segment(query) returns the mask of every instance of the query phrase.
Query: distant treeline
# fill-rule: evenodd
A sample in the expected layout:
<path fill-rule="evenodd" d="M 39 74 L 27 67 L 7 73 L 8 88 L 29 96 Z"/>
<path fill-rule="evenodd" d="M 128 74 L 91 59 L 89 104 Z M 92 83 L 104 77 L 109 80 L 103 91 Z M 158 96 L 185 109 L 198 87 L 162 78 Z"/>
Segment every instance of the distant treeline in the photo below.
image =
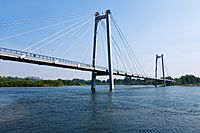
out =
<path fill-rule="evenodd" d="M 37 80 L 26 78 L 10 77 L 0 77 L 0 87 L 39 87 L 56 86 L 75 86 L 75 85 L 79 86 L 88 85 L 89 83 L 89 81 L 86 81 L 81 79 L 65 80 L 60 79 L 54 80 Z"/>
<path fill-rule="evenodd" d="M 0 87 L 36 87 L 55 86 L 80 86 L 89 85 L 91 84 L 91 80 L 76 79 L 68 80 L 59 79 L 55 80 L 49 80 L 33 79 L 27 78 L 9 77 L 1 77 L 0 75 Z M 200 85 L 200 78 L 193 75 L 186 75 L 184 76 L 179 77 L 181 78 L 176 78 L 166 77 L 167 79 L 171 79 L 177 81 L 171 85 Z M 123 78 L 125 79 L 115 79 L 114 81 L 116 85 L 151 85 L 155 84 L 154 81 L 146 80 L 135 79 L 127 77 Z M 97 80 L 96 83 L 98 85 L 107 85 L 109 82 L 109 80 Z"/>
<path fill-rule="evenodd" d="M 78 79 L 66 80 L 61 79 L 53 80 L 42 80 L 38 78 L 30 79 L 31 78 L 27 78 L 9 77 L 0 77 L 0 87 L 39 87 L 56 86 L 78 86 L 91 85 L 91 80 Z M 125 79 L 114 79 L 115 84 L 118 85 L 145 85 L 152 84 L 152 81 L 148 81 L 136 79 L 132 79 L 128 77 L 123 78 Z M 96 80 L 96 84 L 99 85 L 107 85 L 109 84 L 109 80 Z"/>
<path fill-rule="evenodd" d="M 186 76 L 182 76 L 179 78 L 175 78 L 174 80 L 176 81 L 176 85 L 198 85 L 199 87 L 200 83 L 200 78 L 193 75 L 184 75 Z"/>
<path fill-rule="evenodd" d="M 170 85 L 185 85 L 196 86 L 200 86 L 200 77 L 197 77 L 193 75 L 188 75 L 188 74 L 184 76 L 182 76 L 179 78 L 173 78 L 169 76 L 165 78 L 167 79 L 174 80 L 175 82 L 171 84 L 167 84 Z M 116 82 L 120 84 L 122 83 L 127 84 L 131 85 L 130 84 L 134 85 L 135 83 L 136 85 L 140 84 L 144 85 L 155 84 L 155 82 L 154 81 L 144 80 L 137 80 L 129 78 L 125 78 L 122 80 L 118 80 L 121 82 Z M 160 83 L 162 83 L 161 81 Z"/>

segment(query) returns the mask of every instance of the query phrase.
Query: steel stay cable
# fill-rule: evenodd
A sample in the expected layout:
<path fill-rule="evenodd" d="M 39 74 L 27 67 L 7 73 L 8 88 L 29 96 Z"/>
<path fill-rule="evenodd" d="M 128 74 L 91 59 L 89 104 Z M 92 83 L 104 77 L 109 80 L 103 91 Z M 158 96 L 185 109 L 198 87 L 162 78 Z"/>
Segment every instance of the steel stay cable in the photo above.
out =
<path fill-rule="evenodd" d="M 129 51 L 126 49 L 126 47 L 123 48 L 121 48 L 123 51 L 125 57 L 127 55 L 128 57 L 126 57 L 128 61 L 128 58 L 130 59 L 130 61 L 128 65 L 132 65 L 131 69 L 132 68 L 132 71 L 134 71 L 133 68 L 134 68 L 136 73 L 138 73 L 138 70 L 140 70 L 136 66 L 133 59 L 131 58 Z M 117 46 L 120 48 L 120 45 Z M 124 52 L 124 49 L 125 49 L 125 52 Z M 123 44 L 123 43 L 122 43 Z M 126 54 L 125 53 L 126 53 Z"/>
<path fill-rule="evenodd" d="M 30 23 L 34 22 L 43 21 L 47 20 L 48 21 L 51 19 L 55 19 L 60 18 L 65 16 L 56 16 L 58 17 L 54 16 L 50 16 L 48 17 L 38 18 L 24 19 L 20 20 L 10 21 L 5 22 L 4 20 L 4 22 L 0 22 L 0 26 L 3 25 L 17 24 L 20 23 L 18 24 L 23 23 L 30 22 Z"/>
<path fill-rule="evenodd" d="M 122 39 L 123 37 L 126 43 L 124 44 L 128 45 L 129 48 L 127 49 L 131 50 L 131 52 L 135 58 L 137 63 L 138 64 L 140 69 L 142 70 L 145 75 L 146 75 L 142 67 L 137 58 L 129 44 L 124 35 L 119 27 L 119 26 L 116 22 L 113 16 L 111 16 L 113 20 L 113 22 L 114 22 L 116 26 L 119 31 L 120 35 L 121 33 Z"/>
<path fill-rule="evenodd" d="M 121 70 L 119 69 L 124 70 L 119 67 L 119 65 L 121 63 L 119 63 L 117 54 L 114 52 L 112 53 L 114 53 L 117 64 L 117 69 L 119 70 Z M 113 36 L 115 36 L 115 32 L 111 32 L 113 33 Z M 113 31 L 113 30 L 112 29 L 112 31 Z M 116 50 L 116 52 L 117 52 L 117 51 Z"/>
<path fill-rule="evenodd" d="M 55 19 L 59 17 L 45 17 L 47 18 L 42 18 L 32 19 L 18 20 L 14 21 L 2 22 L 0 22 L 0 26 L 5 25 L 11 25 L 21 23 L 34 22 L 42 21 L 46 20 L 49 21 L 49 19 Z"/>
<path fill-rule="evenodd" d="M 124 70 L 120 68 L 119 65 L 118 58 L 116 52 L 118 51 L 114 52 L 116 51 L 113 51 L 116 63 L 116 66 L 118 70 Z M 112 29 L 113 36 L 115 35 L 115 31 L 114 33 Z M 115 50 L 116 50 L 116 49 L 115 48 Z"/>
<path fill-rule="evenodd" d="M 127 70 L 126 66 L 123 61 L 123 60 L 118 52 L 118 50 L 115 46 L 114 44 L 113 47 L 115 49 L 116 53 L 117 54 L 119 58 L 122 63 L 122 64 L 124 68 L 126 72 Z"/>
<path fill-rule="evenodd" d="M 110 37 L 112 38 L 113 41 L 113 44 L 116 44 L 117 47 L 115 47 L 115 45 L 113 45 L 114 47 L 116 48 L 117 52 L 119 52 L 119 56 L 121 58 L 121 61 L 123 62 L 123 65 L 124 63 L 122 57 L 123 57 L 127 67 L 128 66 L 129 70 L 132 71 L 132 69 L 130 68 L 129 64 L 130 64 L 126 56 L 124 55 L 124 53 L 120 50 L 120 48 L 116 42 L 113 36 Z M 123 56 L 120 56 L 120 55 L 123 55 Z M 126 71 L 127 71 L 127 68 Z M 125 66 L 125 65 L 124 65 Z M 125 68 L 126 68 L 126 67 Z"/>
<path fill-rule="evenodd" d="M 165 61 L 164 66 L 165 71 L 166 69 L 166 75 L 170 75 L 169 74 L 168 68 Z"/>
<path fill-rule="evenodd" d="M 120 47 L 121 45 L 118 44 L 117 41 L 115 41 L 121 51 L 122 50 L 122 53 L 124 54 L 124 57 L 126 57 L 126 60 L 127 60 L 128 64 L 127 65 L 129 65 L 132 64 L 133 67 L 130 67 L 131 71 L 133 73 L 133 72 L 136 72 L 137 73 L 137 70 L 133 61 L 129 62 L 128 58 L 125 56 L 128 55 L 129 58 L 132 59 L 130 58 L 130 54 L 129 53 L 127 53 L 127 50 L 125 49 L 125 52 L 123 47 Z M 133 67 L 135 68 L 135 71 L 133 70 Z M 115 31 L 113 35 L 115 35 Z M 118 39 L 118 37 L 116 37 Z M 120 37 L 119 38 L 120 38 Z M 122 43 L 123 44 L 123 43 Z"/>
<path fill-rule="evenodd" d="M 70 53 L 67 51 L 71 51 L 69 52 L 73 51 L 71 49 L 75 47 L 75 49 L 78 45 L 75 44 L 87 34 L 85 33 L 89 33 L 88 32 L 91 28 L 89 25 L 85 30 L 79 37 L 78 39 L 73 42 L 71 46 L 67 49 L 63 55 L 66 54 L 65 56 L 68 54 L 66 53 Z M 88 50 L 88 48 L 83 55 L 83 59 L 84 57 L 87 52 L 86 51 Z M 88 21 L 88 23 L 89 23 L 89 22 Z M 88 46 L 89 48 L 89 45 Z"/>
<path fill-rule="evenodd" d="M 42 47 L 43 47 L 56 40 L 69 33 L 80 27 L 84 25 L 90 21 L 91 21 L 91 19 L 89 20 L 74 28 L 70 30 L 55 38 L 42 45 L 32 51 L 35 51 L 41 48 Z"/>
<path fill-rule="evenodd" d="M 106 36 L 104 32 L 103 33 L 102 28 L 100 29 L 101 35 L 101 37 L 100 35 L 102 42 L 103 50 L 104 60 L 105 58 L 104 62 L 105 60 L 106 69 L 108 67 L 106 55 L 105 49 L 106 49 L 104 45 L 105 44 L 106 44 L 104 40 L 106 40 L 106 37 L 104 36 Z M 101 21 L 100 25 L 101 23 L 101 27 L 103 26 L 103 22 Z"/>
<path fill-rule="evenodd" d="M 75 29 L 73 33 L 68 36 L 68 37 L 63 40 L 65 40 L 69 39 L 79 31 L 82 27 L 78 27 L 80 28 Z M 61 42 L 63 43 L 58 44 L 58 48 L 57 46 L 55 50 L 56 51 L 65 44 L 65 42 Z"/>
<path fill-rule="evenodd" d="M 114 34 L 112 35 L 112 39 L 114 44 L 116 44 L 117 48 L 121 55 L 124 55 L 122 56 L 123 57 L 127 67 L 128 66 L 129 70 L 131 73 L 134 73 L 134 71 L 132 67 L 130 67 L 130 64 L 134 65 L 134 64 L 132 64 L 131 62 L 129 62 L 128 58 L 127 59 L 126 53 L 123 48 L 120 47 L 120 45 L 117 43 L 117 41 L 115 40 L 115 37 L 113 35 L 115 35 L 115 32 L 113 32 Z M 117 38 L 117 37 L 116 38 Z"/>
<path fill-rule="evenodd" d="M 123 57 L 125 56 L 122 56 L 119 55 L 122 54 L 121 55 L 123 54 L 121 52 L 120 49 L 118 49 L 114 46 L 116 45 L 113 45 L 113 46 L 117 53 L 118 51 L 119 50 L 120 53 L 120 54 L 119 54 L 118 52 L 118 56 L 119 56 L 122 63 L 124 67 L 124 68 L 127 72 L 127 68 L 126 68 L 122 58 Z M 103 24 L 104 29 L 107 33 L 107 30 L 104 24 L 103 22 Z M 115 41 L 112 35 L 111 38 L 115 44 Z M 125 58 L 124 62 L 126 60 Z"/>
<path fill-rule="evenodd" d="M 121 70 L 121 68 L 119 66 L 119 62 L 117 56 L 115 52 L 113 52 L 114 56 L 114 60 L 116 61 L 116 68 L 117 70 Z"/>
<path fill-rule="evenodd" d="M 131 60 L 130 65 L 131 63 L 134 68 L 136 73 L 138 73 L 138 70 L 136 69 L 138 69 L 135 64 L 135 62 L 131 57 L 131 55 L 125 46 L 123 45 L 122 46 L 120 44 L 119 47 L 121 46 L 121 48 L 123 51 L 125 48 L 125 52 L 123 53 L 127 53 L 124 55 L 127 55 Z M 116 37 L 119 41 L 119 42 L 123 44 L 123 43 L 123 40 L 119 39 L 120 38 L 119 34 L 115 35 L 118 37 Z M 115 26 L 115 28 L 116 28 L 116 27 Z M 117 31 L 117 33 L 118 33 L 118 32 Z M 123 48 L 123 46 L 124 46 L 124 47 Z M 134 71 L 134 70 L 133 69 L 133 71 Z"/>
<path fill-rule="evenodd" d="M 121 30 L 119 26 L 116 22 L 113 16 L 112 17 L 114 22 L 116 26 L 119 31 L 120 35 L 121 33 L 122 39 L 123 37 L 126 43 L 124 44 L 128 45 L 129 48 L 127 48 L 133 52 L 130 53 L 132 53 L 136 60 L 137 64 L 138 64 L 140 69 L 142 70 L 145 75 L 146 75 L 142 67 L 137 58 L 129 44 L 127 40 Z"/>
<path fill-rule="evenodd" d="M 74 21 L 77 20 L 86 18 L 88 17 L 83 16 L 85 17 L 78 18 L 71 20 L 69 20 L 61 22 L 47 26 L 42 27 L 35 29 L 23 32 L 12 35 L 6 37 L 0 38 L 0 41 L 5 40 L 16 37 L 27 34 L 32 33 L 38 31 L 39 31 L 53 27 L 59 25 Z"/>
<path fill-rule="evenodd" d="M 91 45 L 88 45 L 86 49 L 88 49 L 84 52 L 83 56 L 83 60 L 82 61 L 86 63 L 84 59 L 87 58 L 86 54 L 91 52 L 87 52 L 91 49 L 89 48 L 92 48 L 93 37 L 92 39 L 92 36 L 89 44 Z M 90 57 L 89 55 L 88 57 Z M 88 29 L 88 31 L 89 31 L 89 30 Z"/>
<path fill-rule="evenodd" d="M 117 48 L 119 51 L 121 55 L 123 55 L 124 58 L 129 69 L 132 73 L 134 73 L 132 69 L 132 67 L 130 67 L 130 63 L 131 64 L 128 59 L 125 55 L 121 50 L 119 46 L 116 42 L 114 38 L 112 36 L 112 39 L 114 43 L 115 45 L 116 43 Z"/>
<path fill-rule="evenodd" d="M 116 32 L 116 27 L 115 29 L 112 25 L 113 29 L 112 32 L 113 30 L 112 34 L 113 32 L 113 38 L 116 44 L 117 45 L 119 46 L 117 46 L 120 51 L 122 51 L 122 54 L 123 52 L 125 59 L 126 57 L 127 63 L 127 65 L 129 65 L 133 62 L 129 62 L 129 61 L 126 55 L 128 55 L 126 50 L 124 50 L 124 48 L 119 44 L 124 44 L 122 43 L 121 42 L 120 37 L 118 37 L 118 34 Z M 132 64 L 133 66 L 135 65 L 133 64 Z M 133 69 L 130 70 L 133 71 Z M 112 21 L 111 20 L 111 22 L 112 22 Z M 135 68 L 135 67 L 134 66 L 134 68 Z M 137 73 L 137 70 L 136 71 Z"/>
<path fill-rule="evenodd" d="M 36 19 L 34 20 L 33 18 L 33 21 L 29 20 L 31 21 L 26 20 L 28 21 L 23 20 L 19 20 L 19 22 L 13 22 L 15 21 L 11 22 L 13 21 L 9 22 L 2 22 L 5 23 L 5 24 L 0 25 L 0 29 L 13 26 L 17 26 L 21 24 L 27 24 L 39 22 L 37 23 L 41 22 L 39 23 L 45 22 L 50 20 L 57 21 L 59 20 L 55 18 L 60 18 L 58 17 L 53 17 L 51 18 L 48 19 L 48 18 L 45 19 L 44 17 L 44 21 L 42 18 L 37 20 Z M 88 15 L 84 15 L 86 16 L 81 16 L 83 17 L 90 16 Z M 75 18 L 71 18 L 71 20 L 73 19 L 77 19 Z M 81 18 L 80 16 L 79 18 Z M 61 16 L 60 17 L 61 19 Z M 7 23 L 9 24 L 6 24 Z"/>
<path fill-rule="evenodd" d="M 48 40 L 50 38 L 59 34 L 72 27 L 79 24 L 80 23 L 85 20 L 86 20 L 86 18 L 82 20 L 75 23 L 74 24 L 67 27 L 51 35 L 46 37 L 39 41 L 35 43 L 30 46 L 26 47 L 28 48 L 23 49 L 24 51 L 29 49 L 39 44 L 44 41 Z"/>
<path fill-rule="evenodd" d="M 134 59 L 130 56 L 131 54 L 127 47 L 125 46 L 127 45 L 121 45 L 124 46 L 125 50 L 128 56 L 131 60 L 131 61 L 130 65 L 131 63 L 134 67 L 136 71 L 137 74 L 137 68 L 139 71 L 141 75 L 142 73 L 139 68 L 140 67 L 136 67 L 137 65 L 137 63 L 135 63 Z M 125 44 L 120 34 L 119 33 L 118 31 L 118 35 L 120 39 L 121 37 L 122 44 Z M 118 30 L 115 24 L 114 24 L 117 30 Z M 122 47 L 122 49 L 123 49 L 123 48 Z M 127 52 L 128 52 L 129 53 L 127 53 Z"/>
<path fill-rule="evenodd" d="M 32 23 L 39 22 L 43 22 L 48 21 L 52 19 L 52 20 L 55 19 L 62 18 L 63 17 L 67 17 L 65 16 L 56 16 L 58 17 L 54 16 L 55 17 L 51 16 L 53 17 L 40 18 L 34 19 L 18 20 L 14 21 L 2 22 L 0 24 L 0 28 L 3 28 L 3 26 L 6 27 L 7 26 L 8 27 L 9 26 L 23 24 Z M 85 17 L 90 15 L 85 15 L 83 16 L 78 17 L 74 18 L 71 18 L 71 20 L 78 18 L 80 18 Z"/>
<path fill-rule="evenodd" d="M 129 64 L 131 64 L 126 56 L 125 52 L 124 52 L 120 50 L 124 50 L 120 48 L 120 47 L 114 38 L 112 34 L 111 38 L 112 38 L 114 44 L 116 44 L 117 48 L 119 51 L 122 56 L 123 54 L 122 58 L 123 56 L 124 60 L 126 63 L 130 71 L 133 73 L 133 71 Z"/>
<path fill-rule="evenodd" d="M 79 37 L 76 41 L 72 43 L 72 44 L 66 51 L 66 53 L 63 53 L 62 56 L 64 56 L 67 52 L 68 51 L 73 47 L 74 47 L 77 42 L 89 31 L 89 27 L 86 31 L 85 29 L 85 32 L 80 36 Z M 89 20 L 88 24 L 90 22 Z"/>

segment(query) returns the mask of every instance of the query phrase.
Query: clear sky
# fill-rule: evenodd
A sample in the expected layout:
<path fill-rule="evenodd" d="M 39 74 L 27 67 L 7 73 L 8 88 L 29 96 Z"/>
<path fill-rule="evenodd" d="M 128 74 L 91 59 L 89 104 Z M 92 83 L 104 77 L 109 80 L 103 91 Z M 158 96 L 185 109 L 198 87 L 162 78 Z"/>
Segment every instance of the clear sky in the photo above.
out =
<path fill-rule="evenodd" d="M 176 77 L 187 74 L 193 74 L 200 77 L 200 62 L 198 59 L 200 56 L 200 7 L 200 0 L 116 0 L 56 0 L 0 0 L 0 23 L 3 22 L 28 19 L 41 18 L 53 16 L 66 16 L 69 18 L 73 18 L 73 16 L 81 16 L 87 14 L 92 14 L 97 11 L 102 12 L 108 9 L 111 9 L 113 15 L 117 21 L 134 51 L 137 56 L 147 75 L 154 76 L 155 55 L 163 53 L 168 71 L 167 74 Z M 12 62 L 4 61 L 0 60 L 0 75 L 7 76 L 20 76 L 18 77 L 35 76 L 45 78 L 90 78 L 90 73 L 83 72 L 66 69 L 57 68 Z M 9 42 L 4 41 L 0 41 L 0 47 L 19 48 L 24 48 L 25 44 L 38 38 L 35 36 L 29 37 L 24 40 L 16 39 Z M 27 30 L 28 24 L 23 27 L 8 26 L 6 27 L 0 27 L 0 38 Z M 82 51 L 81 47 L 76 49 L 80 51 L 73 52 L 76 54 L 71 54 L 71 58 Z M 92 47 L 92 39 L 89 41 Z M 86 52 L 91 55 L 92 52 Z M 12 46 L 8 44 L 12 42 Z"/>

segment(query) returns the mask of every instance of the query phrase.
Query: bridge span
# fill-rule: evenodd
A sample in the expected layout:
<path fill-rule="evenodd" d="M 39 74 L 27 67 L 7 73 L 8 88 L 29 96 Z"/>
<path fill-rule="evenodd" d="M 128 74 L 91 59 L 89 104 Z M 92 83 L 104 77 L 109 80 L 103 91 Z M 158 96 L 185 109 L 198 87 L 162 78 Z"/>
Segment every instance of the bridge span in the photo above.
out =
<path fill-rule="evenodd" d="M 28 63 L 42 65 L 51 66 L 56 67 L 73 69 L 78 70 L 91 72 L 95 72 L 98 76 L 108 75 L 108 68 L 104 67 L 98 66 L 93 67 L 92 65 L 84 63 L 68 60 L 54 57 L 43 55 L 32 53 L 17 50 L 5 48 L 0 47 L 0 59 L 14 61 Z M 163 79 L 159 79 L 142 75 L 130 73 L 119 70 L 114 69 L 113 72 L 114 75 L 131 77 L 139 79 L 150 80 L 159 81 L 163 81 Z M 173 82 L 173 80 L 170 80 L 166 79 L 166 82 Z"/>

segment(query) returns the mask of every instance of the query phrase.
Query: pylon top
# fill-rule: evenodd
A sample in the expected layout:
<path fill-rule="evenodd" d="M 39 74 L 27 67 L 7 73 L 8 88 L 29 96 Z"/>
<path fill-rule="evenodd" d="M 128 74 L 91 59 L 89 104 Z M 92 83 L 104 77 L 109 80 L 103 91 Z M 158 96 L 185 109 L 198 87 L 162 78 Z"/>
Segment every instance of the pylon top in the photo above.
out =
<path fill-rule="evenodd" d="M 107 15 L 108 14 L 111 14 L 111 12 L 109 8 L 108 10 L 106 10 Z"/>
<path fill-rule="evenodd" d="M 96 11 L 95 16 L 99 16 L 99 12 L 97 12 Z"/>

